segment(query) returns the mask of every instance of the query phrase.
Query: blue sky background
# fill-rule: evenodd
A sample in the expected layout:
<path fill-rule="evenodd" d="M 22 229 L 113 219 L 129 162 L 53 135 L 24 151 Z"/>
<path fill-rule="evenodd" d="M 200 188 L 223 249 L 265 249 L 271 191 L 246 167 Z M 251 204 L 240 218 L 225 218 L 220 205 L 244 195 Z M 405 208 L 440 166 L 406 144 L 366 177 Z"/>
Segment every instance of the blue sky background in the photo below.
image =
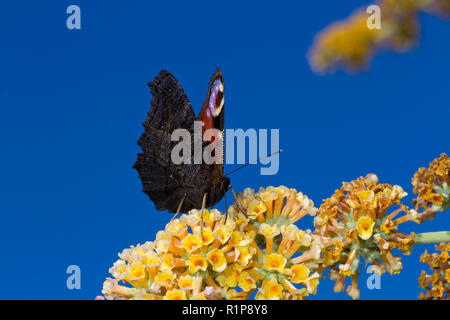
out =
<path fill-rule="evenodd" d="M 280 170 L 277 176 L 259 176 L 259 166 L 252 166 L 232 176 L 232 185 L 236 190 L 281 184 L 301 190 L 319 204 L 345 182 L 372 171 L 384 182 L 401 185 L 411 194 L 410 179 L 416 170 L 449 149 L 450 21 L 422 15 L 421 45 L 407 54 L 386 53 L 376 57 L 369 72 L 351 76 L 341 72 L 327 76 L 313 75 L 306 61 L 306 54 L 315 34 L 333 21 L 347 17 L 362 1 L 251 1 L 182 2 L 144 1 L 113 2 L 107 1 L 14 1 L 0 5 L 0 273 L 0 299 L 92 299 L 101 292 L 102 283 L 117 255 L 124 248 L 153 239 L 157 231 L 163 228 L 171 216 L 157 211 L 142 191 L 137 172 L 131 168 L 139 150 L 136 142 L 143 130 L 141 125 L 149 108 L 150 92 L 146 85 L 163 67 L 173 73 L 182 84 L 197 113 L 203 101 L 210 75 L 220 66 L 226 81 L 226 128 L 280 128 L 280 146 L 286 151 L 280 156 Z M 420 253 L 429 246 L 415 246 L 412 256 L 403 258 L 404 269 L 399 276 L 382 276 L 382 289 L 369 291 L 365 285 L 367 274 L 361 274 L 361 299 L 415 299 L 419 293 L 417 279 L 424 265 L 418 262 Z M 450 230 L 450 216 L 448 211 L 423 225 L 402 224 L 403 232 Z M 82 13 L 82 31 L 71 31 L 66 28 L 66 7 L 71 4 L 80 5 Z M 67 290 L 66 285 L 66 267 L 79 264 L 82 274 L 82 290 Z M 334 295 L 331 281 L 322 279 L 316 299 L 350 299 L 343 293 Z M 300 227 L 312 228 L 312 219 L 305 218 Z M 217 207 L 224 210 L 223 200 Z"/>

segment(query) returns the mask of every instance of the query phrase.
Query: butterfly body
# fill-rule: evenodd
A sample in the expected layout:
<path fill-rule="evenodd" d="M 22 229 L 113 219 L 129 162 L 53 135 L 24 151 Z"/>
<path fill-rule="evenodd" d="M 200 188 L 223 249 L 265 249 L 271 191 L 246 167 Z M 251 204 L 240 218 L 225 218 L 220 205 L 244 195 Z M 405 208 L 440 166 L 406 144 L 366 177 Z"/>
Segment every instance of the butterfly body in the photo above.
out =
<path fill-rule="evenodd" d="M 192 209 L 201 209 L 203 196 L 207 193 L 206 204 L 211 206 L 220 201 L 227 191 L 230 182 L 228 178 L 223 175 L 223 163 L 215 162 L 211 164 L 202 163 L 196 164 L 192 153 L 190 163 L 174 164 L 171 158 L 172 149 L 179 141 L 172 141 L 172 133 L 177 129 L 186 129 L 190 133 L 192 151 L 194 147 L 194 121 L 201 121 L 203 134 L 209 129 L 216 129 L 223 134 L 224 126 L 224 90 L 223 77 L 219 69 L 214 73 L 210 81 L 207 96 L 198 117 L 194 113 L 191 105 L 182 87 L 172 74 L 163 69 L 154 80 L 148 84 L 152 94 L 151 107 L 146 120 L 143 124 L 144 132 L 138 142 L 143 152 L 138 153 L 137 160 L 133 166 L 138 172 L 143 186 L 143 190 L 155 204 L 157 209 L 175 213 L 182 200 L 181 212 L 186 212 Z M 217 143 L 217 141 L 202 141 L 203 147 L 211 143 Z"/>

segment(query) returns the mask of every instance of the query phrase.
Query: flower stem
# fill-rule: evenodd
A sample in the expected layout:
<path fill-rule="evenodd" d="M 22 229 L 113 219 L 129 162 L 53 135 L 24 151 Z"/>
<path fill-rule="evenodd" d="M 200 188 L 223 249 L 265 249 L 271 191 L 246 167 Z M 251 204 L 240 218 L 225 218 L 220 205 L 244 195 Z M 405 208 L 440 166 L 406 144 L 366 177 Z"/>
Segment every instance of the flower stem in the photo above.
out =
<path fill-rule="evenodd" d="M 429 232 L 416 234 L 415 239 L 415 243 L 418 244 L 435 243 L 446 242 L 450 242 L 450 231 L 441 231 L 437 232 Z"/>

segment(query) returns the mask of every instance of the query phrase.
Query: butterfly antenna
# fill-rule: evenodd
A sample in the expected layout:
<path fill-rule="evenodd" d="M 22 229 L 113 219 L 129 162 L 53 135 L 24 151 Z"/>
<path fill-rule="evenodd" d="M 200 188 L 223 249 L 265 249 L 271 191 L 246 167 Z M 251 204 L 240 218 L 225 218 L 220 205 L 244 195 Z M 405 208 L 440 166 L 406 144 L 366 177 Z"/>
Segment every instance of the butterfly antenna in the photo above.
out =
<path fill-rule="evenodd" d="M 203 199 L 202 202 L 201 220 L 201 234 L 202 244 L 203 242 L 203 221 L 204 211 L 206 203 L 207 193 L 204 193 Z"/>
<path fill-rule="evenodd" d="M 224 175 L 227 176 L 228 176 L 235 172 L 252 164 L 254 164 L 258 162 L 259 161 L 272 156 L 276 154 L 278 154 L 282 152 L 282 149 L 279 150 L 269 155 L 265 156 L 261 158 L 259 158 L 255 161 L 247 163 L 236 169 Z"/>
<path fill-rule="evenodd" d="M 185 193 L 182 198 L 178 206 L 177 210 L 175 214 L 170 221 L 171 223 L 175 218 L 179 213 L 180 213 L 182 205 L 186 197 L 186 193 Z"/>

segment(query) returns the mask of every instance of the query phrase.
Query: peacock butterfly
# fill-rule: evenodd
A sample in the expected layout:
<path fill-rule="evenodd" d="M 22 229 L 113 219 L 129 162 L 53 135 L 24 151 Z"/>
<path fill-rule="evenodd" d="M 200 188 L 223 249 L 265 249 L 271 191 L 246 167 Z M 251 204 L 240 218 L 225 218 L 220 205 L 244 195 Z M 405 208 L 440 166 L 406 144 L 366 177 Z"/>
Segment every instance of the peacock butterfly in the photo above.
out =
<path fill-rule="evenodd" d="M 223 173 L 223 152 L 220 156 L 222 161 L 216 161 L 210 164 L 204 162 L 196 163 L 192 157 L 191 163 L 174 164 L 171 160 L 171 152 L 177 142 L 171 140 L 171 136 L 175 129 L 187 129 L 193 138 L 195 121 L 200 121 L 203 133 L 209 129 L 216 129 L 223 134 L 224 128 L 224 80 L 221 71 L 217 68 L 210 80 L 206 97 L 198 117 L 196 117 L 189 101 L 182 87 L 172 74 L 163 69 L 156 78 L 148 84 L 152 93 L 151 107 L 143 124 L 144 132 L 138 141 L 143 153 L 138 153 L 137 160 L 133 166 L 138 172 L 143 186 L 143 190 L 155 204 L 158 210 L 167 210 L 172 213 L 179 211 L 186 212 L 195 208 L 200 210 L 205 193 L 207 203 L 210 207 L 222 199 L 229 187 L 230 180 Z M 223 139 L 216 141 L 203 142 L 204 146 L 221 141 L 223 151 Z"/>

